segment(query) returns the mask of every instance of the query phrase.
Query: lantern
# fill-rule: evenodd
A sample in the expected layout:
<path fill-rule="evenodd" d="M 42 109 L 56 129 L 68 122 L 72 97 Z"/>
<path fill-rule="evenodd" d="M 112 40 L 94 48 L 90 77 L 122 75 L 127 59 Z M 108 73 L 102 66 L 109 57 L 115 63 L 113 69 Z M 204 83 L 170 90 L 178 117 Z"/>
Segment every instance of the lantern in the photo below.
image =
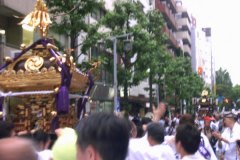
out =
<path fill-rule="evenodd" d="M 198 67 L 198 74 L 201 75 L 202 75 L 203 71 L 203 68 L 202 67 Z"/>

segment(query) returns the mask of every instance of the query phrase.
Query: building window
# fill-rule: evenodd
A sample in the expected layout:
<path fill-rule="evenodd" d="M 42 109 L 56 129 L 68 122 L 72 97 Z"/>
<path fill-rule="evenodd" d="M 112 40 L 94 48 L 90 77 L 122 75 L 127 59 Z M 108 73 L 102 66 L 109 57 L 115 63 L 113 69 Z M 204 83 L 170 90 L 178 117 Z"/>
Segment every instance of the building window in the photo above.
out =
<path fill-rule="evenodd" d="M 181 19 L 182 17 L 182 13 L 176 13 L 175 16 L 176 19 Z"/>
<path fill-rule="evenodd" d="M 98 58 L 99 54 L 98 48 L 94 46 L 91 48 L 91 59 L 95 59 Z"/>
<path fill-rule="evenodd" d="M 102 9 L 94 9 L 92 13 L 91 12 L 91 17 L 98 21 L 106 14 L 106 11 Z"/>

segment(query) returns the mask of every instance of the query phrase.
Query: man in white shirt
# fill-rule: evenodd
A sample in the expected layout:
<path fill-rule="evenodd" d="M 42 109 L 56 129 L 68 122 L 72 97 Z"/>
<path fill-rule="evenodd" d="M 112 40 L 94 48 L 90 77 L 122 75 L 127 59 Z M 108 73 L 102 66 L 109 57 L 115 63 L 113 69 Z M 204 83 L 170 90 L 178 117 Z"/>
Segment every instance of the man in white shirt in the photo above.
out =
<path fill-rule="evenodd" d="M 238 155 L 237 148 L 237 142 L 235 142 L 239 139 L 240 135 L 240 126 L 237 121 L 237 115 L 231 112 L 226 112 L 224 115 L 224 117 L 223 122 L 226 128 L 224 130 L 222 134 L 218 132 L 214 132 L 213 135 L 219 140 L 217 146 L 219 150 L 220 148 L 223 152 L 223 154 L 224 160 L 238 160 L 240 159 Z"/>
<path fill-rule="evenodd" d="M 147 133 L 141 138 L 131 138 L 129 142 L 128 149 L 128 154 L 125 160 L 145 160 L 144 155 L 146 151 L 146 148 L 150 147 L 150 146 L 147 140 Z"/>
<path fill-rule="evenodd" d="M 150 123 L 147 128 L 147 134 L 148 132 L 147 139 L 151 147 L 149 147 L 145 154 L 146 159 L 153 160 L 163 160 L 161 159 L 167 160 L 171 160 L 175 159 L 175 156 L 173 151 L 168 144 L 163 144 L 164 138 L 164 129 L 159 123 L 155 122 L 156 123 Z"/>
<path fill-rule="evenodd" d="M 202 133 L 201 134 L 201 146 L 200 144 L 199 148 L 195 154 L 198 156 L 201 156 L 205 159 L 210 160 L 217 160 L 217 158 L 213 150 L 207 137 Z M 179 159 L 179 156 L 176 150 L 175 137 L 175 135 L 171 136 L 165 136 L 165 143 L 171 146 L 171 147 L 175 153 L 176 157 L 177 160 Z M 194 126 L 195 124 L 193 116 L 189 114 L 185 114 L 180 118 L 179 125 L 186 124 L 190 124 Z"/>
<path fill-rule="evenodd" d="M 181 158 L 181 160 L 204 160 L 204 158 L 200 155 L 195 154 L 197 151 L 201 141 L 201 134 L 199 130 L 194 126 L 188 123 L 187 124 L 183 124 L 178 126 L 175 138 L 176 148 L 177 152 L 180 154 Z"/>

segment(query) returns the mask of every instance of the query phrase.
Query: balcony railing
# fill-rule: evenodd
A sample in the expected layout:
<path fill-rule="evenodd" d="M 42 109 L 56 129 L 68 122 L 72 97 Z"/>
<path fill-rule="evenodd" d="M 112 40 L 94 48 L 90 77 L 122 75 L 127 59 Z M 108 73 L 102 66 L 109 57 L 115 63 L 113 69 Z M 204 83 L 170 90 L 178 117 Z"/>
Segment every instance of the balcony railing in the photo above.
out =
<path fill-rule="evenodd" d="M 174 47 L 178 47 L 178 44 L 176 39 L 173 33 L 165 26 L 163 30 L 169 39 L 171 43 Z"/>
<path fill-rule="evenodd" d="M 177 11 L 176 1 L 174 0 L 167 0 L 167 1 L 170 5 L 170 6 L 173 11 L 173 13 L 176 13 Z"/>
<path fill-rule="evenodd" d="M 188 31 L 178 31 L 177 34 L 177 38 L 184 40 L 183 41 L 183 43 L 187 43 L 191 45 L 191 39 L 190 35 Z"/>
<path fill-rule="evenodd" d="M 160 0 L 156 0 L 158 1 L 155 1 L 155 5 L 157 9 L 159 9 L 161 13 L 165 16 L 166 21 L 170 24 L 173 29 L 173 30 L 177 30 L 177 26 L 175 18 L 172 12 L 168 7 L 166 3 L 167 2 L 161 2 Z"/>
<path fill-rule="evenodd" d="M 177 20 L 178 27 L 180 27 L 184 29 L 185 31 L 186 29 L 190 31 L 191 30 L 191 26 L 189 21 L 188 18 L 182 18 Z"/>
<path fill-rule="evenodd" d="M 183 45 L 183 50 L 185 55 L 190 56 L 191 56 L 191 47 L 190 49 L 189 45 Z"/>

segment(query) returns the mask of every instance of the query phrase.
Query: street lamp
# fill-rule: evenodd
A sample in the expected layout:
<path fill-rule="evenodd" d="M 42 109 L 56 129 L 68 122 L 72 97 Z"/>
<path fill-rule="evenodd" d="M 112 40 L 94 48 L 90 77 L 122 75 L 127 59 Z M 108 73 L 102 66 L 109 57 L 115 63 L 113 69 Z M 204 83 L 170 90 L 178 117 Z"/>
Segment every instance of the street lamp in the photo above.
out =
<path fill-rule="evenodd" d="M 113 64 L 114 68 L 113 70 L 114 80 L 113 87 L 114 85 L 114 111 L 117 112 L 119 111 L 119 107 L 120 103 L 119 105 L 120 102 L 118 102 L 118 92 L 117 85 L 118 87 L 117 74 L 117 50 L 116 52 L 117 48 L 117 39 L 120 38 L 128 37 L 128 36 L 132 35 L 132 33 L 128 33 L 128 34 L 119 35 L 111 37 L 111 38 L 113 42 L 113 56 L 114 60 Z"/>
<path fill-rule="evenodd" d="M 105 39 L 110 39 L 113 43 L 113 80 L 114 96 L 114 111 L 117 112 L 119 111 L 119 105 L 120 105 L 118 101 L 118 89 L 117 85 L 118 87 L 117 72 L 117 39 L 122 38 L 123 38 L 127 37 L 127 40 L 124 40 L 124 51 L 128 51 L 132 49 L 130 42 L 128 39 L 129 35 L 130 36 L 133 34 L 131 33 L 127 33 L 127 34 L 112 36 Z"/>

